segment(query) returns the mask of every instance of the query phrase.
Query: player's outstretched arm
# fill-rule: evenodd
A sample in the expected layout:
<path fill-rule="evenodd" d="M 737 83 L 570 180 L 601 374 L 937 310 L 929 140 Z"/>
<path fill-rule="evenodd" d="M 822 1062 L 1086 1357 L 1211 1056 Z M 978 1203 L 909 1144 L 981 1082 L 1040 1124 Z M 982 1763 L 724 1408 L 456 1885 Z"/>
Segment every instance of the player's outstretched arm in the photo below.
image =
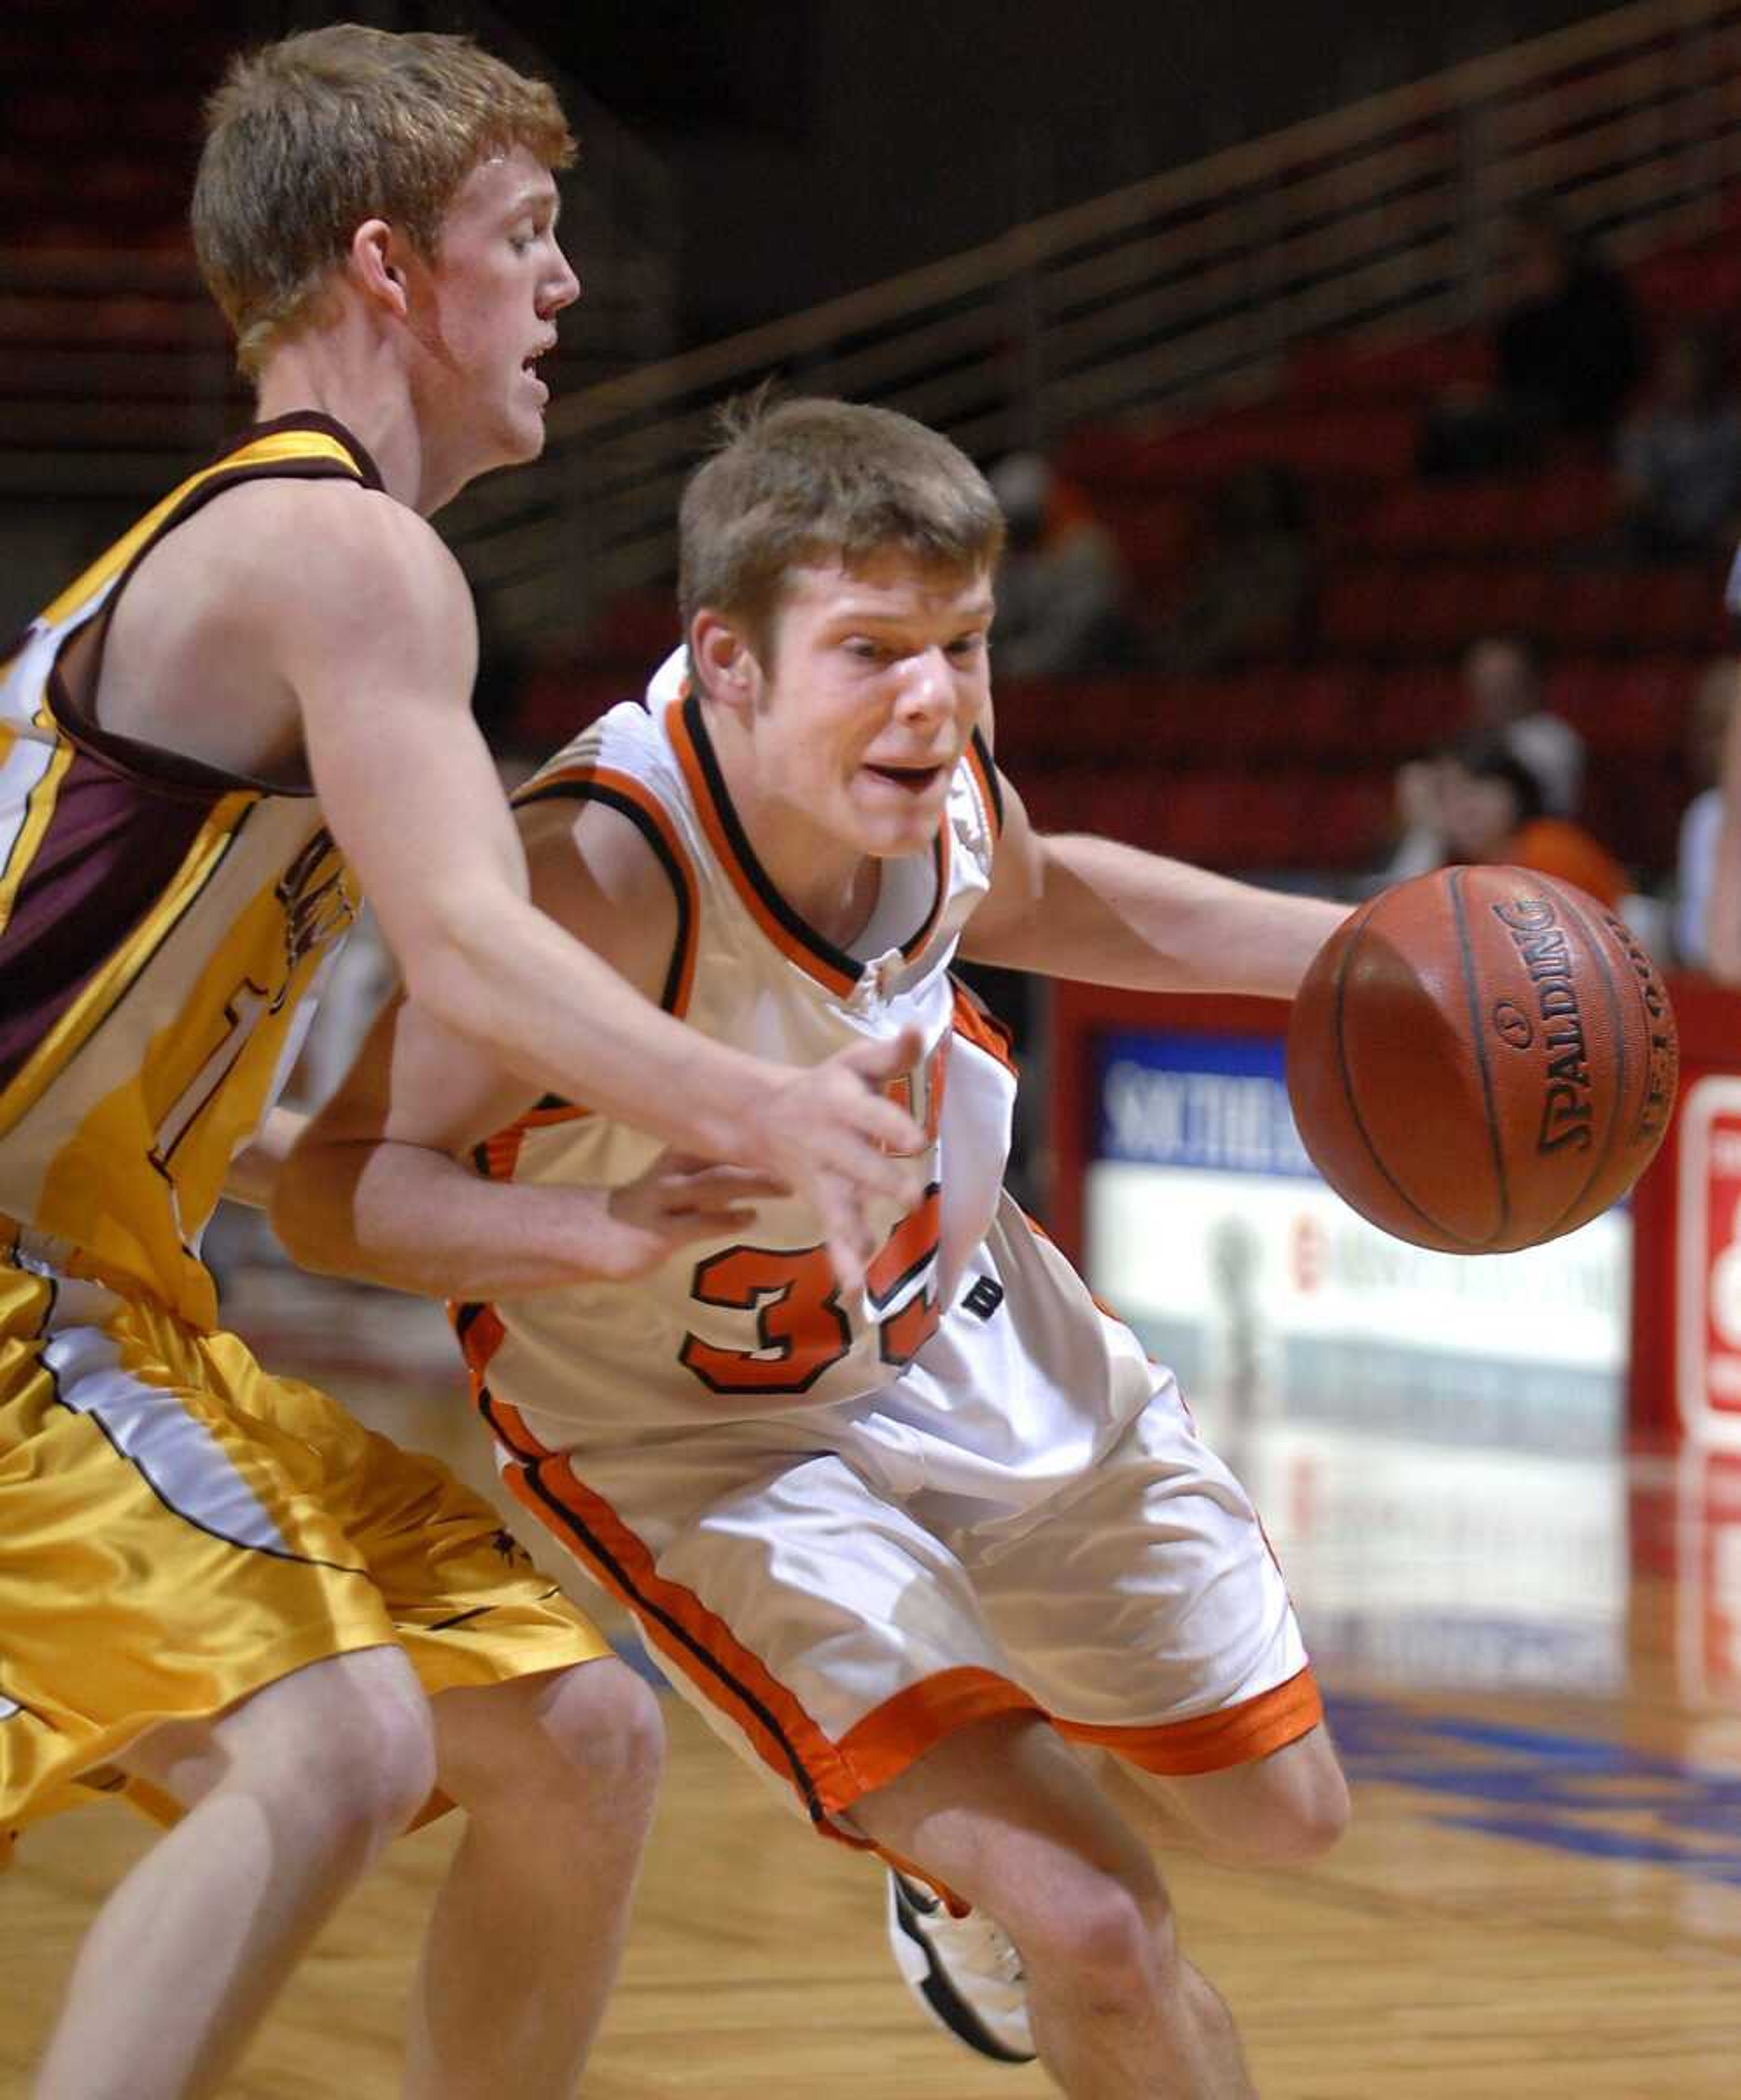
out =
<path fill-rule="evenodd" d="M 963 955 L 990 964 L 1131 989 L 1228 992 L 1291 998 L 1312 957 L 1347 913 L 1342 904 L 1274 893 L 1107 839 L 1082 835 L 1043 836 L 1034 831 L 1018 796 L 1003 782 L 1004 820 L 990 892 L 963 934 Z"/>
<path fill-rule="evenodd" d="M 767 1176 L 664 1152 L 643 1175 L 617 1189 L 532 1186 L 487 1180 L 465 1162 L 471 1147 L 532 1105 L 523 1087 L 399 998 L 380 1015 L 339 1092 L 306 1125 L 271 1183 L 272 1222 L 289 1252 L 303 1267 L 443 1299 L 509 1298 L 588 1281 L 626 1282 L 648 1273 L 678 1246 L 734 1228 L 774 1185 Z"/>
<path fill-rule="evenodd" d="M 899 1155 L 920 1149 L 922 1133 L 881 1090 L 897 1070 L 885 1053 L 846 1057 L 801 1073 L 712 1043 L 668 1017 L 530 902 L 523 856 L 490 755 L 469 712 L 477 643 L 469 592 L 455 562 L 425 523 L 390 500 L 311 483 L 298 527 L 271 565 L 278 588 L 262 592 L 258 616 L 273 635 L 275 660 L 298 701 L 312 776 L 334 835 L 357 870 L 416 1004 L 529 1086 L 616 1114 L 702 1158 L 733 1159 L 787 1183 L 813 1203 L 843 1282 L 856 1285 L 874 1248 L 865 1210 L 874 1199 L 912 1200 L 914 1174 Z"/>

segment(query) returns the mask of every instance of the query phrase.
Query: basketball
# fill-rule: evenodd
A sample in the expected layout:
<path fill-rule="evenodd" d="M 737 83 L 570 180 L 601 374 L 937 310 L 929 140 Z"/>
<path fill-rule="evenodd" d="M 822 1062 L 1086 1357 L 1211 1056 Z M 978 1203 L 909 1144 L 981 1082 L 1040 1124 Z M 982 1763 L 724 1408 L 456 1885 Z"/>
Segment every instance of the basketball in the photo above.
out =
<path fill-rule="evenodd" d="M 1323 946 L 1304 977 L 1292 1011 L 1287 1049 L 1288 1090 L 1303 1146 L 1325 1180 L 1352 1208 L 1391 1234 L 1426 1248 L 1461 1254 L 1512 1252 L 1572 1232 L 1625 1195 L 1653 1156 L 1667 1128 L 1677 1084 L 1678 1052 L 1673 1008 L 1655 965 L 1619 918 L 1573 885 L 1513 867 L 1447 867 L 1391 887 L 1351 916 Z"/>

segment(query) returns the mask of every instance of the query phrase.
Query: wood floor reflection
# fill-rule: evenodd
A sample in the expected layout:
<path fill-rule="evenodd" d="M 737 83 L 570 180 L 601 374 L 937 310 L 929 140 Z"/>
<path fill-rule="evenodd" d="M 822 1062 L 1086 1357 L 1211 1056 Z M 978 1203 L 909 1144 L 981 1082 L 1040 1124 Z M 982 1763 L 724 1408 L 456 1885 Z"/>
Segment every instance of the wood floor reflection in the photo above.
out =
<path fill-rule="evenodd" d="M 1741 1458 L 1642 1462 L 1433 1449 L 1297 1427 L 1245 1440 L 1236 1455 L 1263 1507 L 1321 1670 L 1355 1789 L 1356 1827 L 1329 1860 L 1301 1872 L 1231 1875 L 1183 1858 L 1167 1863 L 1188 1944 L 1235 2008 L 1265 2100 L 1731 2100 L 1741 2076 Z M 883 1937 L 876 1873 L 810 1837 L 673 1700 L 670 1769 L 627 1965 L 585 2089 L 593 2100 L 1011 2100 L 1051 2089 L 1039 2072 L 984 2065 L 926 2025 L 895 1979 Z M 240 2100 L 387 2100 L 397 2092 L 398 2029 L 422 1918 L 454 1837 L 440 1825 L 405 1841 L 332 1923 L 227 2090 Z M 447 1456 L 482 1484 L 488 1472 L 434 1313 L 279 1280 L 240 1290 L 234 1304 L 270 1361 L 320 1377 L 380 1427 Z M 30 1833 L 0 1892 L 0 2090 L 21 2096 L 77 1938 L 103 1895 L 148 1838 L 122 1811 L 103 1806 Z"/>

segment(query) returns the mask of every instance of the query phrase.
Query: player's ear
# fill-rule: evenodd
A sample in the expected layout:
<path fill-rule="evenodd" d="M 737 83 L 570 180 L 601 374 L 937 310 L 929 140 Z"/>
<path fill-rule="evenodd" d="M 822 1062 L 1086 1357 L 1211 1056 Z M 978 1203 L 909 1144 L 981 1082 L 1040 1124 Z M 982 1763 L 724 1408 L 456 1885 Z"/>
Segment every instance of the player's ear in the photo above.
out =
<path fill-rule="evenodd" d="M 691 621 L 689 640 L 691 664 L 703 691 L 709 698 L 729 706 L 747 709 L 753 704 L 760 679 L 760 667 L 749 640 L 741 626 L 712 608 L 703 607 Z"/>
<path fill-rule="evenodd" d="M 353 235 L 349 252 L 349 271 L 366 295 L 403 318 L 408 306 L 405 273 L 403 267 L 402 238 L 386 221 L 373 218 L 361 223 Z"/>

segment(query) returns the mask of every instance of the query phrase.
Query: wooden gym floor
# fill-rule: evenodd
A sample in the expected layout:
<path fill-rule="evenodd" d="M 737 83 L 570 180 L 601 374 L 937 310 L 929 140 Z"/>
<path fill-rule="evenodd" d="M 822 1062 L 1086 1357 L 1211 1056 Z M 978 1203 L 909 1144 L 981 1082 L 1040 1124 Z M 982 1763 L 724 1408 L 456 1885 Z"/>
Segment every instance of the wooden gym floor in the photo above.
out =
<path fill-rule="evenodd" d="M 1295 1593 L 1355 1789 L 1356 1827 L 1329 1860 L 1306 1871 L 1232 1876 L 1181 1857 L 1167 1864 L 1188 1945 L 1233 2005 L 1265 2100 L 1726 2100 L 1741 2089 L 1741 1459 L 1647 1462 L 1425 1448 L 1324 1429 L 1275 1428 L 1228 1451 L 1253 1485 Z M 879 1878 L 866 1864 L 811 1838 L 672 1699 L 670 1768 L 627 1964 L 584 2089 L 592 2100 L 1012 2100 L 1051 2090 L 1040 2072 L 985 2065 L 928 2026 L 895 1979 L 882 1933 Z M 389 2100 L 395 2093 L 399 2020 L 422 1918 L 454 1835 L 440 1825 L 404 1841 L 332 1924 L 227 2091 L 244 2100 Z M 487 1478 L 438 1315 L 374 1295 L 337 1299 L 298 1277 L 248 1277 L 231 1305 L 269 1362 L 320 1377 L 379 1426 Z M 97 1903 L 148 1839 L 124 1811 L 102 1806 L 31 1833 L 0 1885 L 0 2093 L 21 2096 L 77 1939 Z"/>

